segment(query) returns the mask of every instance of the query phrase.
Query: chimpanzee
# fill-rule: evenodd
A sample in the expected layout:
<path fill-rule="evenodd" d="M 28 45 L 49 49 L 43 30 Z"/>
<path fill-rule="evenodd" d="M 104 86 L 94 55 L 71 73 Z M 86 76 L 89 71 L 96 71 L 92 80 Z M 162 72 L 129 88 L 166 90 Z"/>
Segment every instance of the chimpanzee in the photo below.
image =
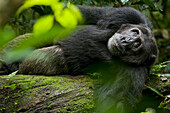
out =
<path fill-rule="evenodd" d="M 133 107 L 138 100 L 141 95 L 141 92 L 146 78 L 149 74 L 150 68 L 156 60 L 158 55 L 158 51 L 155 39 L 152 33 L 151 28 L 151 24 L 147 18 L 143 14 L 136 10 L 132 8 L 127 7 L 119 8 L 104 8 L 92 7 L 78 6 L 84 17 L 88 25 L 82 29 L 73 34 L 66 39 L 62 40 L 51 46 L 37 49 L 30 54 L 27 58 L 18 64 L 19 69 L 19 73 L 26 74 L 42 74 L 47 75 L 68 74 L 75 75 L 82 74 L 89 71 L 98 71 L 103 74 L 104 84 L 98 90 L 96 94 L 97 98 L 97 105 L 96 112 L 102 112 L 104 113 L 109 112 L 118 113 L 131 112 L 128 108 L 129 106 Z"/>

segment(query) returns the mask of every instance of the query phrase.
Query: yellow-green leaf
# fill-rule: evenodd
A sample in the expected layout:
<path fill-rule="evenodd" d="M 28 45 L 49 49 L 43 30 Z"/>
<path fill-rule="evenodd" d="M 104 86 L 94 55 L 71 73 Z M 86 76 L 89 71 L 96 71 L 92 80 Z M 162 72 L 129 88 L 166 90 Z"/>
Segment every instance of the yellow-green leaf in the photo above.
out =
<path fill-rule="evenodd" d="M 71 4 L 70 3 L 69 8 L 74 15 L 74 17 L 75 15 L 77 19 L 81 24 L 83 21 L 82 14 L 81 13 L 77 7 L 75 5 Z"/>
<path fill-rule="evenodd" d="M 54 4 L 58 4 L 58 0 L 26 0 L 24 4 L 18 9 L 16 14 L 18 15 L 24 10 L 28 8 L 32 7 L 36 5 L 45 5 L 49 6 Z"/>
<path fill-rule="evenodd" d="M 57 15 L 56 19 L 63 27 L 68 28 L 75 28 L 77 24 L 77 19 L 75 15 L 74 17 L 74 14 L 67 8 L 65 8 L 61 13 L 60 15 Z"/>
<path fill-rule="evenodd" d="M 39 19 L 34 25 L 33 28 L 33 32 L 35 36 L 43 34 L 49 31 L 52 27 L 54 22 L 54 18 L 53 15 L 46 15 L 48 16 L 44 16 Z"/>
<path fill-rule="evenodd" d="M 61 13 L 63 10 L 63 4 L 61 2 L 57 4 L 52 4 L 51 7 L 53 11 L 55 16 L 58 17 Z"/>

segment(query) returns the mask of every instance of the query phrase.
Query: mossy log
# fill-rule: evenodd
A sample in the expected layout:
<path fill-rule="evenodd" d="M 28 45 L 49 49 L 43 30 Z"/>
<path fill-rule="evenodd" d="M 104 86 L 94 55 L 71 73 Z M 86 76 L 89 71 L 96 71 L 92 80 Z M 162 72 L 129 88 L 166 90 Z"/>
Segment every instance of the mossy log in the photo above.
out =
<path fill-rule="evenodd" d="M 93 110 L 95 105 L 94 102 L 94 89 L 99 85 L 97 81 L 100 81 L 97 79 L 93 79 L 87 76 L 82 76 L 84 75 L 78 76 L 43 76 L 21 75 L 16 75 L 10 78 L 8 77 L 10 76 L 0 76 L 0 112 L 10 113 L 17 112 L 29 112 L 33 113 L 38 112 L 58 112 L 56 113 L 64 112 L 81 113 L 79 112 L 91 113 Z M 148 81 L 149 86 L 153 87 L 157 89 L 161 92 L 165 92 L 164 87 L 170 87 L 170 81 L 164 82 L 166 83 L 161 82 L 159 78 L 154 77 Z M 170 88 L 166 88 L 166 92 L 170 92 Z"/>
<path fill-rule="evenodd" d="M 11 112 L 33 112 L 31 113 L 40 112 L 66 112 L 70 111 L 79 112 L 89 111 L 93 109 L 94 108 L 93 95 L 93 80 L 89 78 L 82 76 L 54 76 L 50 77 L 44 76 L 35 76 L 21 75 L 17 75 L 9 79 L 8 76 L 0 76 L 0 110 L 7 113 Z"/>

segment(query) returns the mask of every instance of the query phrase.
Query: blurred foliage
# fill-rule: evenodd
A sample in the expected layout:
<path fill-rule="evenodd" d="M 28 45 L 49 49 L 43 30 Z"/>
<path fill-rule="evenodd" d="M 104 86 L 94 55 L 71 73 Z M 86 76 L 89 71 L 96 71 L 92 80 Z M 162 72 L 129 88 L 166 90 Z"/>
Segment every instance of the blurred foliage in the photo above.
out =
<path fill-rule="evenodd" d="M 170 110 L 170 95 L 166 95 L 164 99 L 160 104 L 158 107 L 159 108 L 164 108 Z"/>
<path fill-rule="evenodd" d="M 24 31 L 29 32 L 33 32 L 33 36 L 27 37 L 27 41 L 24 39 L 18 44 L 9 50 L 5 56 L 1 52 L 1 57 L 3 57 L 2 59 L 8 62 L 11 62 L 20 60 L 24 58 L 31 52 L 35 49 L 33 48 L 41 47 L 49 45 L 52 45 L 54 40 L 56 41 L 66 36 L 76 27 L 78 23 L 82 23 L 83 20 L 80 12 L 77 7 L 72 4 L 69 1 L 65 6 L 62 2 L 58 2 L 58 0 L 26 0 L 23 5 L 19 8 L 16 14 L 17 16 L 15 20 L 19 20 L 19 22 L 12 22 L 11 26 L 14 28 L 15 32 L 19 35 L 24 32 L 22 29 L 29 27 L 27 28 L 29 29 Z M 47 13 L 43 15 L 36 14 L 32 16 L 27 16 L 29 18 L 25 18 L 26 16 L 21 16 L 23 11 L 34 6 L 37 7 L 46 7 L 50 8 L 50 12 L 48 15 Z M 0 49 L 1 49 L 5 48 L 5 44 L 11 40 L 11 37 L 12 33 L 7 33 L 6 29 L 2 30 L 1 30 L 0 34 L 2 35 L 2 39 Z M 29 19 L 32 18 L 37 17 L 35 20 L 30 20 L 29 24 L 24 25 L 24 22 L 21 26 L 23 27 L 16 28 L 20 25 L 20 21 L 22 21 L 21 23 Z M 28 11 L 25 15 L 30 15 L 29 13 L 29 9 Z M 30 27 L 31 22 L 33 22 L 33 23 Z M 34 12 L 34 11 L 30 11 L 32 12 Z M 20 28 L 21 29 L 21 33 L 20 30 Z"/>
<path fill-rule="evenodd" d="M 151 90 L 159 95 L 159 96 L 164 97 L 163 94 L 160 93 L 160 92 L 153 88 L 149 86 L 145 85 L 145 86 Z"/>
<path fill-rule="evenodd" d="M 0 50 L 6 43 L 14 38 L 16 37 L 14 36 L 16 36 L 14 31 L 10 26 L 6 26 L 2 31 L 0 28 L 0 34 L 1 38 L 0 45 Z"/>
<path fill-rule="evenodd" d="M 155 113 L 157 112 L 153 109 L 151 108 L 147 108 L 146 107 L 145 112 L 140 112 L 143 113 Z"/>
<path fill-rule="evenodd" d="M 79 12 L 78 8 L 74 6 L 74 5 L 69 2 L 67 2 L 67 7 L 65 7 L 65 5 L 57 0 L 27 0 L 18 10 L 16 14 L 18 15 L 24 10 L 34 6 L 47 6 L 51 8 L 54 15 L 56 17 L 53 19 L 53 15 L 48 15 L 50 16 L 42 17 L 45 19 L 38 20 L 40 21 L 35 24 L 37 26 L 33 28 L 40 29 L 40 30 L 42 29 L 46 31 L 46 32 L 51 29 L 53 25 L 53 21 L 55 19 L 58 23 L 59 21 L 59 24 L 66 28 L 75 28 L 78 23 L 82 21 L 82 17 L 80 12 Z M 47 28 L 46 30 L 44 29 Z M 41 30 L 40 32 L 42 32 Z M 50 24 L 47 24 L 48 23 Z"/>
<path fill-rule="evenodd" d="M 152 66 L 151 72 L 152 74 L 156 74 L 159 75 L 161 73 L 170 73 L 170 61 L 165 61 L 165 62 Z"/>
<path fill-rule="evenodd" d="M 162 86 L 164 81 L 164 84 L 168 84 L 169 82 L 168 77 L 170 77 L 170 61 L 165 61 L 165 62 L 152 66 L 151 73 L 153 75 L 157 75 L 160 80 L 162 81 Z M 170 110 L 169 104 L 170 106 L 170 100 L 169 102 L 170 98 L 170 95 L 168 91 L 168 94 L 164 95 L 162 94 L 157 90 L 149 86 L 146 86 L 145 84 L 145 86 L 162 98 L 163 101 L 159 104 L 158 108 L 163 108 L 164 110 L 167 109 L 165 110 Z"/>
<path fill-rule="evenodd" d="M 40 0 L 41 2 L 34 5 L 33 4 L 32 0 L 27 0 L 30 1 L 31 1 L 31 5 L 28 3 L 21 8 L 20 9 L 18 12 L 18 13 L 23 10 L 29 7 L 31 7 L 32 8 L 28 10 L 23 13 L 22 14 L 20 18 L 19 17 L 20 23 L 24 18 L 25 22 L 29 20 L 31 22 L 26 24 L 32 24 L 36 21 L 37 17 L 38 17 L 49 14 L 53 14 L 54 9 L 56 8 L 56 12 L 60 12 L 62 10 L 64 13 L 65 7 L 67 7 L 70 3 L 82 5 L 96 6 L 100 6 L 104 7 L 106 6 L 117 7 L 128 6 L 133 7 L 141 11 L 147 15 L 153 23 L 155 29 L 156 28 L 168 28 L 170 23 L 170 14 L 168 14 L 169 9 L 170 11 L 169 5 L 170 7 L 170 1 L 168 0 L 59 0 L 61 1 L 59 5 L 58 2 L 54 3 L 54 4 L 58 4 L 58 5 L 59 6 L 55 5 L 53 8 L 48 5 L 50 4 L 43 5 L 42 1 Z M 69 8 L 65 8 L 68 9 L 70 9 L 70 11 L 76 7 L 72 8 L 71 9 L 72 5 L 70 5 Z M 11 21 L 15 21 L 14 17 Z M 55 16 L 59 14 L 54 13 Z M 72 20 L 66 20 L 70 22 Z M 57 0 L 51 0 L 53 1 L 51 2 L 55 1 Z M 77 14 L 79 15 L 78 13 L 74 13 L 77 15 Z M 38 1 L 36 0 L 35 0 L 36 2 Z M 38 5 L 39 3 L 39 7 Z M 77 17 L 79 17 L 78 15 Z M 53 9 L 53 12 L 52 10 Z"/>

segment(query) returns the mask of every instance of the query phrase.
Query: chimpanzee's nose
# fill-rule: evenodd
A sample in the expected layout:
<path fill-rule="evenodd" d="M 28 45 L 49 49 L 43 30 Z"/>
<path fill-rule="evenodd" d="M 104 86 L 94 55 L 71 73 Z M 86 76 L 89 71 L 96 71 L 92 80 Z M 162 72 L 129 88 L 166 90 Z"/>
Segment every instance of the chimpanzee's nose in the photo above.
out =
<path fill-rule="evenodd" d="M 129 33 L 130 33 L 131 36 L 135 38 L 136 36 L 136 38 L 140 38 L 141 34 L 141 32 L 138 28 L 135 28 L 131 29 Z"/>
<path fill-rule="evenodd" d="M 123 34 L 120 38 L 120 41 L 121 43 L 126 49 L 134 47 L 134 48 L 138 48 L 141 44 L 141 32 L 142 34 L 141 30 L 140 30 L 137 28 L 133 28 L 129 30 L 128 30 L 124 36 Z"/>

